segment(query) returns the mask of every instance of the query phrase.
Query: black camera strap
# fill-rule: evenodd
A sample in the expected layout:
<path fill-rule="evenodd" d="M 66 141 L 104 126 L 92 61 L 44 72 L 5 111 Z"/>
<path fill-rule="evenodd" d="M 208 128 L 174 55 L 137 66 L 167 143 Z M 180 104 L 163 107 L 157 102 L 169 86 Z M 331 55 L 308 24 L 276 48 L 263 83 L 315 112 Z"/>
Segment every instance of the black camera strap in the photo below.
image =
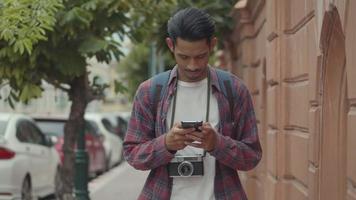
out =
<path fill-rule="evenodd" d="M 210 75 L 210 71 L 208 67 L 207 70 L 207 104 L 206 113 L 206 117 L 205 121 L 208 122 L 209 120 L 210 102 L 210 94 L 211 86 L 210 84 L 211 80 Z M 178 84 L 178 77 L 179 75 L 177 70 L 177 79 L 175 87 L 175 90 L 173 96 L 173 103 L 171 119 L 170 130 L 173 127 L 175 115 L 176 105 L 177 96 Z M 203 157 L 207 156 L 206 155 L 206 152 L 204 149 Z"/>

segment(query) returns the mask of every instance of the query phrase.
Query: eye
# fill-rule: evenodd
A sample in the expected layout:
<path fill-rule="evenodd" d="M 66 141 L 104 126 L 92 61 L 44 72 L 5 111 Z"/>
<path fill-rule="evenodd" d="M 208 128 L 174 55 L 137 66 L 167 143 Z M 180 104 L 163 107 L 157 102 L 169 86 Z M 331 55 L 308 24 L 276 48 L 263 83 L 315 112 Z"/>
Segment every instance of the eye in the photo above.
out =
<path fill-rule="evenodd" d="M 184 60 L 188 59 L 188 56 L 184 55 L 179 55 L 180 58 Z"/>
<path fill-rule="evenodd" d="M 206 54 L 201 54 L 203 55 L 199 55 L 195 58 L 199 59 L 202 59 L 206 57 Z"/>

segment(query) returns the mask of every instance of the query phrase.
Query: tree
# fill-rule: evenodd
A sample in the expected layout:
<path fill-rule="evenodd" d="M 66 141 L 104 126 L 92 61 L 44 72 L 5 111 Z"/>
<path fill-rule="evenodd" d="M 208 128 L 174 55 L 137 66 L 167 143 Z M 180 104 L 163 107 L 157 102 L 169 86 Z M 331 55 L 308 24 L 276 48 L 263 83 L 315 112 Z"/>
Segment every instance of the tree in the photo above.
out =
<path fill-rule="evenodd" d="M 143 81 L 149 78 L 149 69 L 150 45 L 145 42 L 141 42 L 134 45 L 129 53 L 124 57 L 120 61 L 118 65 L 117 71 L 121 74 L 123 74 L 123 79 L 127 84 L 126 86 L 130 100 L 133 100 L 136 90 L 139 84 Z M 170 59 L 170 54 L 167 53 L 160 56 L 164 59 L 164 63 L 166 63 L 166 66 L 172 66 L 174 63 L 172 59 Z"/>
<path fill-rule="evenodd" d="M 141 67 L 144 66 L 148 66 L 148 62 L 149 50 L 148 46 L 146 44 L 142 43 L 142 44 L 135 45 L 131 50 L 129 54 L 123 58 L 120 62 L 118 72 L 124 74 L 123 78 L 126 83 L 127 81 L 127 88 L 129 92 L 129 97 L 131 101 L 133 97 L 136 90 L 137 85 L 143 81 L 144 80 L 148 78 L 148 68 L 146 67 Z M 140 75 L 141 76 L 136 76 L 136 75 Z"/>
<path fill-rule="evenodd" d="M 36 67 L 34 62 L 30 57 L 34 47 L 38 42 L 46 40 L 46 32 L 52 31 L 56 21 L 55 14 L 62 5 L 60 0 L 51 0 L 47 1 L 39 0 L 35 1 L 21 0 L 5 0 L 0 2 L 0 88 L 6 85 L 10 85 L 12 89 L 9 96 L 5 97 L 12 107 L 14 100 L 17 101 L 28 102 L 30 98 L 38 97 L 41 93 L 40 87 L 37 86 L 40 81 L 32 70 Z M 29 64 L 26 67 L 23 63 Z"/>
<path fill-rule="evenodd" d="M 151 32 L 152 36 L 159 46 L 159 50 L 165 51 L 169 51 L 166 45 L 164 40 L 167 36 L 167 23 L 170 16 L 179 10 L 188 7 L 196 7 L 204 10 L 209 13 L 215 21 L 216 29 L 216 34 L 219 40 L 218 48 L 222 48 L 223 44 L 223 41 L 228 33 L 231 33 L 234 25 L 232 15 L 231 17 L 230 13 L 233 7 L 237 0 L 176 0 L 175 4 L 171 4 L 165 12 L 161 13 L 161 17 L 157 18 L 157 28 Z"/>
<path fill-rule="evenodd" d="M 33 98 L 39 97 L 43 91 L 41 81 L 45 81 L 68 93 L 69 98 L 72 102 L 69 119 L 65 126 L 64 143 L 63 148 L 65 156 L 62 170 L 63 174 L 62 179 L 64 183 L 61 199 L 72 199 L 74 168 L 74 149 L 77 136 L 84 126 L 84 121 L 83 117 L 88 103 L 94 99 L 102 97 L 106 85 L 100 85 L 94 81 L 88 81 L 87 58 L 95 57 L 99 62 L 109 63 L 113 59 L 119 60 L 122 55 L 120 49 L 121 41 L 114 38 L 122 38 L 127 35 L 134 40 L 144 37 L 146 30 L 154 20 L 152 18 L 157 16 L 154 12 L 157 6 L 164 5 L 171 1 L 143 0 L 132 1 L 128 0 L 121 1 L 113 0 L 2 0 L 0 4 L 0 87 L 8 84 L 11 88 L 9 95 L 4 97 L 12 106 L 14 101 L 20 101 L 26 103 Z"/>

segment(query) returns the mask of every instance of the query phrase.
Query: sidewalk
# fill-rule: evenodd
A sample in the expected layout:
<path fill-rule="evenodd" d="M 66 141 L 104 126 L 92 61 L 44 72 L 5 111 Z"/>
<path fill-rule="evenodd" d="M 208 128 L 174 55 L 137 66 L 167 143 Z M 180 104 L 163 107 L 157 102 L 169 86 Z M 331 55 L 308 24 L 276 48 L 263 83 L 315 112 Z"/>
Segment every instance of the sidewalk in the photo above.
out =
<path fill-rule="evenodd" d="M 149 173 L 149 171 L 142 171 L 136 170 L 132 167 L 126 162 L 122 162 L 120 165 L 112 169 L 108 172 L 100 176 L 93 180 L 89 184 L 89 188 L 91 200 L 136 200 L 142 188 Z"/>

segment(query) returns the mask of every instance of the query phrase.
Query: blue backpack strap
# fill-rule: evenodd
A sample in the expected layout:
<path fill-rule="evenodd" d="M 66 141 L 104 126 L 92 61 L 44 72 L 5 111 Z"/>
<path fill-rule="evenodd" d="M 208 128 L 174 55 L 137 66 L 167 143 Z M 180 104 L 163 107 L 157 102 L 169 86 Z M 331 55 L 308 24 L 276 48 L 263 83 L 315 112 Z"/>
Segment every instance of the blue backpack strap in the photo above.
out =
<path fill-rule="evenodd" d="M 222 90 L 224 95 L 227 99 L 229 103 L 230 113 L 230 119 L 234 124 L 234 115 L 233 111 L 234 105 L 234 100 L 236 97 L 236 91 L 232 89 L 232 78 L 230 72 L 224 71 L 220 69 L 216 69 L 216 71 L 220 87 Z"/>
<path fill-rule="evenodd" d="M 162 98 L 164 93 L 165 93 L 170 75 L 171 70 L 169 70 L 162 73 L 156 75 L 152 77 L 152 84 L 150 89 L 151 101 L 152 103 L 153 101 L 152 107 L 152 111 L 154 116 L 156 116 L 159 102 Z"/>

